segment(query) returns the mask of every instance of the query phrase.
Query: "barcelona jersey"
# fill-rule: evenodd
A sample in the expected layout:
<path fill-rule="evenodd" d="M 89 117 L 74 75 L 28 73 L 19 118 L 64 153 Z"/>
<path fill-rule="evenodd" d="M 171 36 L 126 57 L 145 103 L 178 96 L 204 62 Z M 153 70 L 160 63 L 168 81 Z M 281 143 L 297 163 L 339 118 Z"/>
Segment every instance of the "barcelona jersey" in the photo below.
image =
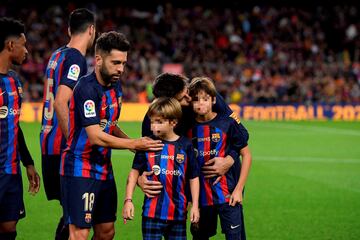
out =
<path fill-rule="evenodd" d="M 22 100 L 22 86 L 19 78 L 15 72 L 9 71 L 8 75 L 0 74 L 0 173 L 11 174 L 20 174 L 20 169 L 19 162 L 20 158 L 18 140 L 20 112 Z"/>
<path fill-rule="evenodd" d="M 54 102 L 59 85 L 65 85 L 71 89 L 73 89 L 79 78 L 87 73 L 87 65 L 85 57 L 77 49 L 64 46 L 55 51 L 51 56 L 48 63 L 45 74 L 45 79 L 43 103 L 42 118 L 42 124 L 40 136 L 41 151 L 43 155 L 60 155 L 61 146 L 64 139 L 60 128 L 58 124 L 58 118 L 54 110 Z"/>
<path fill-rule="evenodd" d="M 119 82 L 114 83 L 110 86 L 102 86 L 97 80 L 94 72 L 81 78 L 75 88 L 70 102 L 69 131 L 69 137 L 62 155 L 60 167 L 60 174 L 63 176 L 70 176 L 88 178 L 103 180 L 113 179 L 113 173 L 111 161 L 111 149 L 95 145 L 91 145 L 87 134 L 85 128 L 91 125 L 99 125 L 104 132 L 112 135 L 117 125 L 118 119 L 120 115 L 121 106 L 122 90 Z"/>
<path fill-rule="evenodd" d="M 144 171 L 154 171 L 154 175 L 148 176 L 149 180 L 160 181 L 164 188 L 159 195 L 153 198 L 149 198 L 145 196 L 143 207 L 143 216 L 146 217 L 167 220 L 185 220 L 187 211 L 187 196 L 186 196 L 189 180 L 199 176 L 199 169 L 196 161 L 194 157 L 194 150 L 190 141 L 186 137 L 181 137 L 176 141 L 171 142 L 163 140 L 164 147 L 161 151 L 155 152 L 146 152 L 138 151 L 135 155 L 132 168 L 140 171 L 141 174 Z"/>
<path fill-rule="evenodd" d="M 232 118 L 218 115 L 211 121 L 201 123 L 195 122 L 192 128 L 188 131 L 187 136 L 191 139 L 194 146 L 195 152 L 199 167 L 203 167 L 204 163 L 215 157 L 226 157 L 231 150 L 239 153 L 241 149 L 247 146 L 248 134 L 246 130 L 237 122 Z M 216 178 L 204 178 L 203 174 L 200 174 L 200 206 L 209 206 L 229 202 L 230 195 L 236 186 L 239 179 L 241 166 L 239 158 L 236 158 L 233 165 L 217 184 L 213 185 Z"/>

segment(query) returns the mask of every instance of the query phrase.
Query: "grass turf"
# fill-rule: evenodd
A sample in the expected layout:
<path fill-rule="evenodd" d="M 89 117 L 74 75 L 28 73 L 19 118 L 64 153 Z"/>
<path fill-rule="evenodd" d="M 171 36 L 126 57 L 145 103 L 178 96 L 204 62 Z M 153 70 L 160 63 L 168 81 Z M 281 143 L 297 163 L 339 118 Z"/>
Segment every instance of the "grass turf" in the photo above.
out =
<path fill-rule="evenodd" d="M 360 239 L 360 134 L 360 123 L 350 122 L 260 122 L 250 121 L 244 123 L 250 133 L 250 139 L 249 143 L 253 157 L 253 164 L 247 184 L 244 200 L 245 222 L 248 240 L 277 239 Z M 46 200 L 43 187 L 37 197 L 30 196 L 26 191 L 28 184 L 24 177 L 24 197 L 27 213 L 27 217 L 18 223 L 18 239 L 32 239 L 43 240 L 52 239 L 61 211 L 57 202 Z M 116 234 L 115 239 L 141 239 L 141 209 L 143 194 L 137 189 L 134 199 L 135 207 L 135 220 L 124 225 L 121 218 L 122 203 L 125 189 L 126 178 L 131 166 L 133 154 L 126 150 L 114 151 L 112 158 L 118 191 L 118 219 L 116 223 Z M 21 123 L 29 149 L 35 160 L 37 169 L 41 173 L 39 138 L 40 123 Z M 140 123 L 122 123 L 121 126 L 132 138 L 140 135 Z M 225 239 L 218 225 L 218 234 L 211 239 Z M 188 231 L 188 239 L 192 235 Z"/>

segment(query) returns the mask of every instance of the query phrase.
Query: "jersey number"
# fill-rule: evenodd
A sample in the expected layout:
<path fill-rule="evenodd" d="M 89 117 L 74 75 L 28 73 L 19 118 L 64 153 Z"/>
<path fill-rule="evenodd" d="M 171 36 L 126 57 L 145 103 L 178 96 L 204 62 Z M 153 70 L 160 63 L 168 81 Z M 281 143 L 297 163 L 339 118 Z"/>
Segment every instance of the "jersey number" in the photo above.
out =
<path fill-rule="evenodd" d="M 82 195 L 82 199 L 84 200 L 84 211 L 92 211 L 94 203 L 95 197 L 94 193 L 89 193 L 87 192 Z"/>
<path fill-rule="evenodd" d="M 46 120 L 52 120 L 54 113 L 54 93 L 52 92 L 50 92 L 50 88 L 53 87 L 54 81 L 53 79 L 49 78 L 47 80 L 46 98 L 46 102 L 48 102 L 48 104 L 46 108 L 45 106 L 44 112 L 44 116 Z"/>

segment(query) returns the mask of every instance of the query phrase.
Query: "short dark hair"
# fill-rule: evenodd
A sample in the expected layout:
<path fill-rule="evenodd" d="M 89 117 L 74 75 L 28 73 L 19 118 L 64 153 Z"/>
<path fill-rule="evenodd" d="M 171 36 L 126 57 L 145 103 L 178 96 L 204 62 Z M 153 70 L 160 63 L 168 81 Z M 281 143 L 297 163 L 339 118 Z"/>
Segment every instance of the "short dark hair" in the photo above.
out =
<path fill-rule="evenodd" d="M 96 41 L 95 47 L 95 51 L 96 53 L 103 52 L 108 54 L 114 49 L 124 52 L 125 52 L 129 51 L 130 47 L 130 43 L 129 42 L 126 38 L 124 34 L 114 31 L 109 31 L 111 32 L 102 33 L 98 39 Z"/>
<path fill-rule="evenodd" d="M 76 9 L 70 13 L 69 22 L 68 20 L 68 25 L 70 29 L 70 33 L 72 34 L 76 34 L 85 32 L 87 28 L 91 25 L 95 25 L 95 14 L 89 10 L 85 8 L 78 8 L 80 9 Z"/>
<path fill-rule="evenodd" d="M 5 42 L 8 38 L 13 36 L 18 37 L 20 37 L 22 33 L 25 33 L 25 29 L 24 24 L 17 20 L 10 18 L 2 17 L 4 18 L 0 18 L 0 51 L 2 51 L 3 50 L 5 46 Z"/>
<path fill-rule="evenodd" d="M 184 89 L 187 84 L 188 80 L 185 76 L 178 74 L 167 73 L 163 73 L 158 76 L 157 76 L 153 85 L 153 93 L 156 98 L 161 97 L 175 97 L 175 95 L 179 94 Z"/>

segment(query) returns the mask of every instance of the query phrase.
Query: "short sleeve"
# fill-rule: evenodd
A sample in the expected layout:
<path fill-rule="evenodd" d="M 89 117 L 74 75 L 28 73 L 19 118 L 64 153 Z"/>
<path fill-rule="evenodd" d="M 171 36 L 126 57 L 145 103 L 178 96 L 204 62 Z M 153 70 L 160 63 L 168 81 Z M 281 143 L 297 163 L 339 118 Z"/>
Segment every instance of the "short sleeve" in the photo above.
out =
<path fill-rule="evenodd" d="M 79 53 L 75 53 L 69 52 L 68 56 L 66 56 L 63 67 L 62 71 L 62 75 L 60 81 L 60 85 L 65 85 L 72 89 L 74 89 L 75 86 L 79 78 L 87 74 L 87 66 L 85 58 Z"/>
<path fill-rule="evenodd" d="M 134 157 L 133 161 L 132 168 L 138 170 L 140 173 L 141 175 L 145 170 L 146 172 L 146 155 L 144 151 L 137 151 Z"/>
<path fill-rule="evenodd" d="M 230 141 L 231 145 L 232 145 L 231 150 L 238 152 L 243 148 L 247 146 L 248 144 L 249 135 L 247 131 L 244 126 L 240 123 L 238 123 L 233 119 L 231 119 L 231 124 L 229 130 Z"/>
<path fill-rule="evenodd" d="M 196 160 L 194 149 L 192 145 L 190 143 L 187 147 L 188 164 L 189 168 L 188 166 L 187 176 L 189 179 L 193 179 L 194 178 L 199 177 L 200 173 L 200 171 L 197 159 Z"/>
<path fill-rule="evenodd" d="M 99 97 L 95 88 L 90 86 L 89 87 L 85 86 L 85 87 L 80 84 L 75 88 L 74 92 L 75 110 L 78 114 L 81 121 L 81 126 L 86 127 L 90 125 L 95 125 L 100 123 L 100 119 L 99 114 L 101 98 Z"/>
<path fill-rule="evenodd" d="M 233 111 L 231 109 L 220 94 L 217 91 L 216 96 L 216 102 L 213 108 L 214 112 L 215 112 L 221 115 L 222 116 L 229 116 L 231 115 Z"/>

